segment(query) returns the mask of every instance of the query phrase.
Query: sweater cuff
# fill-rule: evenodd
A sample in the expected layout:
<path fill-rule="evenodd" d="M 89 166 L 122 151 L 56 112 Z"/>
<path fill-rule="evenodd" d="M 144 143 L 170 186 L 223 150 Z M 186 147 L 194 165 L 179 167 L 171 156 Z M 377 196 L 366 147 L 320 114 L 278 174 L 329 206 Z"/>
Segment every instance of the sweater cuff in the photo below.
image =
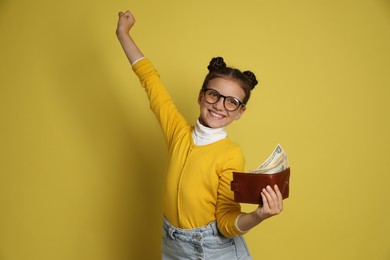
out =
<path fill-rule="evenodd" d="M 244 215 L 242 214 L 241 214 L 237 216 L 235 223 L 235 225 L 238 231 L 243 234 L 247 232 L 249 231 L 244 231 L 239 228 L 238 225 L 238 219 L 239 219 L 241 215 Z"/>
<path fill-rule="evenodd" d="M 146 57 L 142 57 L 136 60 L 132 63 L 131 62 L 131 66 L 135 65 L 137 62 L 145 58 Z"/>

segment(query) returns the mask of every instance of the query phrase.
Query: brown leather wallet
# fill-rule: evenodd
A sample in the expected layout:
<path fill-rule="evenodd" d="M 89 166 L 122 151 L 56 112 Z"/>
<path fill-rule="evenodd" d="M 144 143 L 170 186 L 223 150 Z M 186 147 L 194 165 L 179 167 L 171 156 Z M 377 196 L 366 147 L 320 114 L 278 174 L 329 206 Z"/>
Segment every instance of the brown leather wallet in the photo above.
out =
<path fill-rule="evenodd" d="M 284 171 L 272 174 L 247 173 L 241 172 L 233 172 L 233 180 L 231 183 L 231 190 L 234 191 L 234 201 L 236 202 L 243 203 L 258 204 L 262 205 L 262 201 L 261 194 L 262 189 L 269 185 L 273 188 L 276 183 L 282 194 L 282 198 L 285 199 L 289 197 L 289 188 L 290 168 L 284 169 Z"/>

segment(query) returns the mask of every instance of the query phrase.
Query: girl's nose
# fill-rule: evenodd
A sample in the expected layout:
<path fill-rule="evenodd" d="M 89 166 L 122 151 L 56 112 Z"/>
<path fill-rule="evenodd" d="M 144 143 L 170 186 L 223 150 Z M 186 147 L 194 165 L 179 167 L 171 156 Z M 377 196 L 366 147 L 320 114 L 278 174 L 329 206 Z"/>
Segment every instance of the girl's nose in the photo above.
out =
<path fill-rule="evenodd" d="M 213 104 L 213 107 L 218 110 L 220 111 L 224 110 L 224 98 L 221 97 L 217 102 Z"/>

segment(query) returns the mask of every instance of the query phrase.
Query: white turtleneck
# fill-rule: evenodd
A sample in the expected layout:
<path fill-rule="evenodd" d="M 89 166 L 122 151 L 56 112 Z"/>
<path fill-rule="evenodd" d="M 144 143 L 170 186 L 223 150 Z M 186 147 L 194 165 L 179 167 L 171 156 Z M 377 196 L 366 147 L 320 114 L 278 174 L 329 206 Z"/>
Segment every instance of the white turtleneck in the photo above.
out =
<path fill-rule="evenodd" d="M 192 134 L 193 140 L 195 144 L 196 145 L 200 146 L 210 144 L 220 140 L 226 138 L 227 134 L 225 130 L 225 128 L 211 128 L 204 126 L 200 123 L 198 118 L 194 130 Z"/>

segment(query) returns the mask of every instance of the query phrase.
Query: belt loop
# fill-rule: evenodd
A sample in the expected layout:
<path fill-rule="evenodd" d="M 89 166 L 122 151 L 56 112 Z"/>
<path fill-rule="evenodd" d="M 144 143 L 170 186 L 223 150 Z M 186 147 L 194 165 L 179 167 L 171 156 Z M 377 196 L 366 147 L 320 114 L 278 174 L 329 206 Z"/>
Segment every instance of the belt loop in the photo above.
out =
<path fill-rule="evenodd" d="M 213 224 L 211 225 L 213 233 L 214 236 L 218 236 L 218 232 L 219 234 L 216 222 L 215 221 L 211 223 Z"/>
<path fill-rule="evenodd" d="M 174 229 L 170 227 L 169 228 L 168 233 L 171 238 L 174 239 L 175 239 L 175 234 L 174 236 L 175 232 L 175 229 Z"/>

